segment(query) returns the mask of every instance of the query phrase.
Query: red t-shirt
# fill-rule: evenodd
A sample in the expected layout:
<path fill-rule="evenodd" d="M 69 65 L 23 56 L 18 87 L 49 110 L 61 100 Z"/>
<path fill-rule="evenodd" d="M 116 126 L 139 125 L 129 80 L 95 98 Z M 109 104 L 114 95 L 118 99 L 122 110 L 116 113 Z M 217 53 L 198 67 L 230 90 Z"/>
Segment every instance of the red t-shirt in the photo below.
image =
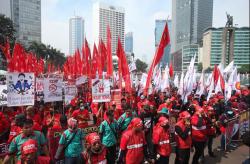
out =
<path fill-rule="evenodd" d="M 72 114 L 72 118 L 73 117 L 78 120 L 78 124 L 79 122 L 78 127 L 80 128 L 84 128 L 88 126 L 88 122 L 85 120 L 90 120 L 90 116 L 89 115 L 88 110 L 84 109 L 84 110 L 77 109 L 79 110 L 75 110 Z"/>

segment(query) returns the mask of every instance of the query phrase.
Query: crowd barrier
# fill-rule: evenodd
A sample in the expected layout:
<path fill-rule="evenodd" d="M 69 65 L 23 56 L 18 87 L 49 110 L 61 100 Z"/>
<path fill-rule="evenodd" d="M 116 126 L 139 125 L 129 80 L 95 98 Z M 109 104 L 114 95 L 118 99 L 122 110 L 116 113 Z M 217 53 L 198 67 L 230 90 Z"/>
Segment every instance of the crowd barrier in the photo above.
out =
<path fill-rule="evenodd" d="M 249 116 L 250 112 L 249 109 L 241 112 L 233 118 L 229 120 L 228 120 L 225 133 L 225 151 L 229 145 L 233 142 L 236 142 L 241 141 L 241 137 L 245 132 L 249 131 Z"/>

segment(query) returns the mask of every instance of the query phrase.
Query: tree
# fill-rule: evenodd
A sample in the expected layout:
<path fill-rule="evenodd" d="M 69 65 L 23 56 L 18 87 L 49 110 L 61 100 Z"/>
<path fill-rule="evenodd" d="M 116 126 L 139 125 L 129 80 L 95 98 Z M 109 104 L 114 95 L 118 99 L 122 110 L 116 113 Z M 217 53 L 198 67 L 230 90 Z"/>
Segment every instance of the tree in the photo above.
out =
<path fill-rule="evenodd" d="M 210 67 L 209 67 L 203 72 L 208 73 L 210 73 L 214 70 Z"/>
<path fill-rule="evenodd" d="M 2 45 L 6 42 L 7 38 L 8 38 L 11 43 L 14 43 L 15 39 L 15 31 L 12 20 L 4 15 L 2 14 L 0 14 L 0 44 Z"/>
<path fill-rule="evenodd" d="M 241 66 L 238 70 L 239 73 L 249 73 L 250 71 L 250 64 L 245 64 L 241 65 Z"/>
<path fill-rule="evenodd" d="M 28 48 L 27 50 L 36 54 L 36 57 L 39 58 L 45 59 L 46 62 L 51 63 L 55 66 L 57 67 L 59 66 L 61 67 L 64 63 L 66 59 L 65 55 L 63 53 L 49 45 L 44 45 L 46 44 L 36 42 L 32 42 Z"/>
<path fill-rule="evenodd" d="M 198 67 L 197 68 L 198 72 L 202 72 L 203 68 L 203 66 L 201 62 L 199 64 L 198 62 Z"/>
<path fill-rule="evenodd" d="M 147 64 L 139 59 L 136 59 L 136 63 L 135 61 L 137 71 L 140 72 L 146 72 L 146 70 L 148 66 Z"/>

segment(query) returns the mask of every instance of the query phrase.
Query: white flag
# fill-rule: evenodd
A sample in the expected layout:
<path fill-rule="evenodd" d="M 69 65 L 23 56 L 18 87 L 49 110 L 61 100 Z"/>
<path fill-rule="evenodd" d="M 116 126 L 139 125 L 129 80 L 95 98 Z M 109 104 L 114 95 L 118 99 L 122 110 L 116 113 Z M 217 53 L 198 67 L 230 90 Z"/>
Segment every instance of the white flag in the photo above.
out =
<path fill-rule="evenodd" d="M 179 86 L 178 75 L 176 73 L 174 80 L 174 86 L 178 88 Z"/>
<path fill-rule="evenodd" d="M 219 76 L 219 78 L 216 85 L 215 90 L 216 95 L 218 92 L 222 92 L 221 85 L 221 78 Z"/>
<path fill-rule="evenodd" d="M 227 74 L 228 73 L 233 71 L 234 67 L 234 61 L 230 62 L 230 64 L 224 69 L 223 73 Z"/>

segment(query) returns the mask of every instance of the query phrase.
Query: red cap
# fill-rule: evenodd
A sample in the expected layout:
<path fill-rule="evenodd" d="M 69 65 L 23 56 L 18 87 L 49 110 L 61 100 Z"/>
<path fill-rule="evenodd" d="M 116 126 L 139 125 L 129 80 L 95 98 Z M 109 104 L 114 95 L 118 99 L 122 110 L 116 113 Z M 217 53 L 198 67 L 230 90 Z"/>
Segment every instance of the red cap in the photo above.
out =
<path fill-rule="evenodd" d="M 142 127 L 143 125 L 142 120 L 141 119 L 136 117 L 137 118 L 133 118 L 133 119 L 130 123 L 128 127 L 129 131 L 130 130 L 137 127 Z"/>
<path fill-rule="evenodd" d="M 179 114 L 179 118 L 182 119 L 190 118 L 192 116 L 186 111 L 184 111 Z"/>
<path fill-rule="evenodd" d="M 88 134 L 85 138 L 87 143 L 91 145 L 92 145 L 96 142 L 100 142 L 100 136 L 95 132 Z"/>
<path fill-rule="evenodd" d="M 21 154 L 24 155 L 37 152 L 37 145 L 38 145 L 36 140 L 30 139 L 28 140 L 22 144 L 21 149 Z"/>
<path fill-rule="evenodd" d="M 169 120 L 165 117 L 161 116 L 158 121 L 161 126 L 164 126 L 168 124 L 169 122 Z"/>

